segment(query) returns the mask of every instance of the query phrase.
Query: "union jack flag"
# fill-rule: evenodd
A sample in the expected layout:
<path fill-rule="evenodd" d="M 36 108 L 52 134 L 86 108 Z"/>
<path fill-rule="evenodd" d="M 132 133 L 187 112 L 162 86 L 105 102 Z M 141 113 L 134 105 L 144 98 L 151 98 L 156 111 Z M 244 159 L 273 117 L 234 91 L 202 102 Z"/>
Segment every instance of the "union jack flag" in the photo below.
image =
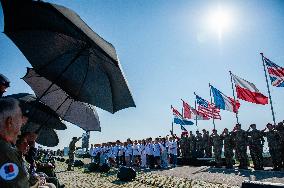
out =
<path fill-rule="evenodd" d="M 264 57 L 264 60 L 267 66 L 267 69 L 270 77 L 271 83 L 273 86 L 278 87 L 284 87 L 284 68 L 277 65 L 268 59 L 269 58 Z"/>
<path fill-rule="evenodd" d="M 199 111 L 205 114 L 207 117 L 217 119 L 221 119 L 220 111 L 221 110 L 214 105 L 216 104 L 210 103 L 206 100 L 202 98 L 197 95 L 196 94 L 196 99 L 198 106 L 199 104 L 198 108 L 198 112 Z"/>

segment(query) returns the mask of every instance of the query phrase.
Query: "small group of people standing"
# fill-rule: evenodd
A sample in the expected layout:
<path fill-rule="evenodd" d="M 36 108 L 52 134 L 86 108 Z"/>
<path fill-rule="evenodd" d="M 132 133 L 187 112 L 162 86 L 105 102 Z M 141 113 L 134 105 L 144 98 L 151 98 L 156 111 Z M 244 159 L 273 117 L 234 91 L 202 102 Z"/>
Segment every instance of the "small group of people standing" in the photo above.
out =
<path fill-rule="evenodd" d="M 265 126 L 267 127 L 263 130 L 259 130 L 256 128 L 256 124 L 251 124 L 249 129 L 246 131 L 241 128 L 241 124 L 237 124 L 230 133 L 226 127 L 220 135 L 217 132 L 214 128 L 211 135 L 209 135 L 209 131 L 203 130 L 203 135 L 197 131 L 195 136 L 191 131 L 189 135 L 182 135 L 180 141 L 180 145 L 182 157 L 189 160 L 193 158 L 212 157 L 212 147 L 216 164 L 216 167 L 221 167 L 222 162 L 221 157 L 223 147 L 224 145 L 224 153 L 226 164 L 226 168 L 233 168 L 234 156 L 239 162 L 239 169 L 248 169 L 249 163 L 247 152 L 247 148 L 249 148 L 251 157 L 253 164 L 255 170 L 264 170 L 263 150 L 263 146 L 265 141 L 264 137 L 268 138 L 267 139 L 269 150 L 273 164 L 274 170 L 279 170 L 284 167 L 284 129 L 283 122 L 280 122 L 275 126 L 269 123 Z"/>
<path fill-rule="evenodd" d="M 95 146 L 91 145 L 90 154 L 93 158 L 93 162 L 97 163 L 101 165 L 106 164 L 117 167 L 121 165 L 130 166 L 134 166 L 144 168 L 148 168 L 152 169 L 156 168 L 158 169 L 163 168 L 167 168 L 170 166 L 175 167 L 177 163 L 177 154 L 178 146 L 176 138 L 167 136 L 162 138 L 156 138 L 153 140 L 149 138 L 141 140 L 136 140 L 133 142 L 128 138 L 126 142 L 122 143 L 118 140 L 114 143 L 106 143 L 100 144 Z"/>

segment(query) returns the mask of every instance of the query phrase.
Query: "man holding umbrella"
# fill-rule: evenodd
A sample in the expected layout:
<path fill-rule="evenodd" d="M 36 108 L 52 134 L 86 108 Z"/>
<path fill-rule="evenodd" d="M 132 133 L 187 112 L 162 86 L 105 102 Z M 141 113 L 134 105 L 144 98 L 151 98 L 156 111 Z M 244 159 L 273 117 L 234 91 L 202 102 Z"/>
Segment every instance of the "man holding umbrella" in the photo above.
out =
<path fill-rule="evenodd" d="M 69 145 L 69 154 L 68 152 L 69 157 L 69 161 L 67 170 L 70 171 L 73 163 L 74 162 L 74 158 L 75 146 L 76 142 L 80 140 L 81 138 L 82 137 L 76 138 L 78 137 L 73 137 L 72 140 Z"/>

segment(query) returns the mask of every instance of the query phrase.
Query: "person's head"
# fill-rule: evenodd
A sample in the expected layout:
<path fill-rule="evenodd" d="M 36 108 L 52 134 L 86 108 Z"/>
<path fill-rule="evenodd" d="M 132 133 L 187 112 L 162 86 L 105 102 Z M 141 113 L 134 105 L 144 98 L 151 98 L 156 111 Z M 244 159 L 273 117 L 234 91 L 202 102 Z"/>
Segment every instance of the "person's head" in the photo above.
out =
<path fill-rule="evenodd" d="M 24 133 L 23 135 L 19 135 L 17 140 L 16 142 L 16 146 L 18 150 L 23 154 L 21 155 L 24 155 L 28 152 L 29 148 L 28 140 L 26 135 Z"/>
<path fill-rule="evenodd" d="M 241 128 L 241 124 L 236 124 L 235 128 L 237 129 L 235 130 L 240 130 Z"/>
<path fill-rule="evenodd" d="M 202 130 L 203 134 L 206 134 L 206 130 L 204 129 Z"/>
<path fill-rule="evenodd" d="M 215 129 L 213 129 L 212 132 L 213 134 L 217 134 L 217 130 Z"/>
<path fill-rule="evenodd" d="M 251 124 L 250 126 L 254 131 L 256 128 L 256 124 Z"/>
<path fill-rule="evenodd" d="M 0 97 L 5 93 L 7 88 L 10 87 L 10 82 L 7 77 L 6 77 L 2 74 L 0 74 Z"/>
<path fill-rule="evenodd" d="M 266 125 L 269 130 L 272 130 L 273 129 L 273 125 L 270 123 L 269 123 Z"/>
<path fill-rule="evenodd" d="M 20 133 L 21 127 L 26 123 L 27 119 L 27 118 L 22 115 L 22 113 L 18 100 L 11 98 L 4 98 L 0 99 L 0 133 L 1 137 L 2 137 L 9 142 L 15 144 L 17 139 L 17 137 Z"/>
<path fill-rule="evenodd" d="M 226 128 L 224 128 L 223 132 L 226 133 L 228 133 L 228 129 Z"/>

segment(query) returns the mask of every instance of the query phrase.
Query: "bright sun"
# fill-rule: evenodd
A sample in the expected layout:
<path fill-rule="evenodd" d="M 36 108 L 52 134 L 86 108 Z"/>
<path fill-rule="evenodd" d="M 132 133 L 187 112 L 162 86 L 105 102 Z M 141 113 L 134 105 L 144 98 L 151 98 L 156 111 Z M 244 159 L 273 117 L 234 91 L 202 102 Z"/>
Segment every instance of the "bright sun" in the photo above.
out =
<path fill-rule="evenodd" d="M 215 32 L 216 32 L 220 40 L 221 39 L 222 39 L 224 32 L 228 31 L 228 28 L 229 30 L 231 25 L 232 19 L 232 18 L 229 12 L 229 11 L 226 10 L 220 7 L 217 10 L 210 12 L 208 16 L 208 20 L 210 28 L 211 29 Z"/>

